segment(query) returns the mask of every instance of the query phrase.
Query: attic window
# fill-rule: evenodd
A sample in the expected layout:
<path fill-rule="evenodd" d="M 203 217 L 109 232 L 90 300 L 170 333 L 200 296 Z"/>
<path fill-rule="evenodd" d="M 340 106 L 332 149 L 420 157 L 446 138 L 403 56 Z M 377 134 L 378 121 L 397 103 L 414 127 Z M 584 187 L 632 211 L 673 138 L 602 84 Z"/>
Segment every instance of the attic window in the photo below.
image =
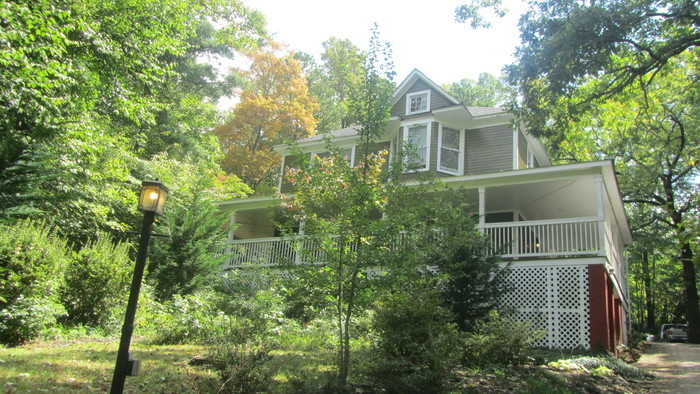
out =
<path fill-rule="evenodd" d="M 406 113 L 407 115 L 426 112 L 430 109 L 430 91 L 429 91 L 424 91 L 412 93 L 407 94 L 406 99 Z"/>

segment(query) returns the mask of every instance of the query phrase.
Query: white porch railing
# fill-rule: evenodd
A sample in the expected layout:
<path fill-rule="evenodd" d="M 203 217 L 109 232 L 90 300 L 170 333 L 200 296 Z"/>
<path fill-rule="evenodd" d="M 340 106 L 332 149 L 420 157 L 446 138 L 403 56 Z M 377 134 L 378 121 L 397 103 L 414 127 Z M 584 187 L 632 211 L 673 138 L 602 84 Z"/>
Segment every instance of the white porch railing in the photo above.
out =
<path fill-rule="evenodd" d="M 283 238 L 272 237 L 270 238 L 264 238 L 245 240 L 236 240 L 224 246 L 222 250 L 228 257 L 224 264 L 224 268 L 240 266 L 252 264 L 258 266 L 274 266 L 279 264 L 284 261 L 293 261 L 296 255 L 293 243 L 289 242 L 283 242 Z"/>
<path fill-rule="evenodd" d="M 558 256 L 589 255 L 600 255 L 603 250 L 599 229 L 599 220 L 595 217 L 554 220 L 499 223 L 484 224 L 484 232 L 491 240 L 491 253 L 498 254 L 505 258 L 552 257 Z"/>
<path fill-rule="evenodd" d="M 245 240 L 236 240 L 224 245 L 221 249 L 222 254 L 226 254 L 227 258 L 224 263 L 224 269 L 248 265 L 263 266 L 276 266 L 285 263 L 301 263 L 302 255 L 295 250 L 304 249 L 303 257 L 304 261 L 318 262 L 322 260 L 321 252 L 317 246 L 311 239 L 300 237 L 294 240 L 286 238 L 276 237 L 264 238 Z M 302 243 L 296 247 L 295 243 Z"/>
<path fill-rule="evenodd" d="M 608 226 L 600 226 L 599 218 L 577 218 L 558 220 L 532 221 L 484 224 L 483 231 L 491 240 L 491 253 L 498 254 L 507 259 L 550 257 L 595 256 L 607 256 L 615 267 L 620 261 L 615 241 Z M 299 262 L 293 241 L 281 238 L 261 238 L 263 239 L 237 240 L 224 246 L 223 250 L 228 256 L 224 266 L 230 268 L 253 264 L 259 266 L 274 266 L 284 262 Z M 304 258 L 319 261 L 320 256 L 313 252 L 315 248 L 310 241 L 301 240 L 303 249 L 312 254 Z M 602 238 L 600 233 L 603 228 L 606 234 Z"/>

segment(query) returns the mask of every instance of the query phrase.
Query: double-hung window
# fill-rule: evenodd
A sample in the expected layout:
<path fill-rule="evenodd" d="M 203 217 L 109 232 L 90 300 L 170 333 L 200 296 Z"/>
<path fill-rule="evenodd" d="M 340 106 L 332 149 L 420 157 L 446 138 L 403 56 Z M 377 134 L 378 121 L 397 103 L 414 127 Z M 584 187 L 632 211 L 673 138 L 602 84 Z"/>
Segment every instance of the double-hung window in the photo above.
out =
<path fill-rule="evenodd" d="M 438 138 L 438 171 L 460 176 L 463 172 L 464 154 L 464 134 L 461 130 L 445 126 L 441 124 L 439 129 Z"/>
<path fill-rule="evenodd" d="M 406 114 L 408 115 L 427 112 L 430 110 L 430 90 L 420 92 L 410 93 L 406 95 Z"/>
<path fill-rule="evenodd" d="M 423 122 L 408 124 L 403 127 L 403 135 L 405 163 L 410 170 L 424 171 L 428 169 L 430 158 L 430 136 L 431 122 Z"/>

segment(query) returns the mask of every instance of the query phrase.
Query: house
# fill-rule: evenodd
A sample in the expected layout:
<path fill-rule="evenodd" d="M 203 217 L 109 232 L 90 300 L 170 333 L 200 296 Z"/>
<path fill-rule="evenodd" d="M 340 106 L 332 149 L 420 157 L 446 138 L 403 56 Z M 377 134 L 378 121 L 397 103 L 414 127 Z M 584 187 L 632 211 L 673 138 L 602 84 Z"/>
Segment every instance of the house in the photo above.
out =
<path fill-rule="evenodd" d="M 515 288 L 502 302 L 523 317 L 531 320 L 548 331 L 540 345 L 552 348 L 601 348 L 613 351 L 626 339 L 629 302 L 626 267 L 622 253 L 632 240 L 619 191 L 613 164 L 609 160 L 552 166 L 541 142 L 527 133 L 526 128 L 514 116 L 498 108 L 466 107 L 419 71 L 415 69 L 398 87 L 394 93 L 390 119 L 379 145 L 395 155 L 403 141 L 410 140 L 419 158 L 419 171 L 433 171 L 449 186 L 469 189 L 472 206 L 478 207 L 479 227 L 492 241 L 494 252 L 498 251 L 504 261 L 511 262 L 510 280 Z M 228 248 L 237 251 L 226 264 L 229 270 L 250 263 L 275 266 L 274 256 L 293 257 L 294 252 L 290 245 L 282 241 L 274 224 L 274 206 L 281 202 L 276 195 L 226 201 L 219 204 L 222 210 L 230 213 L 231 225 Z M 350 160 L 355 160 L 356 129 L 349 128 L 333 132 L 333 141 Z M 322 138 L 317 136 L 298 141 L 299 147 L 310 154 L 323 152 L 325 148 Z M 290 151 L 281 146 L 278 150 L 285 157 L 282 170 L 291 163 Z M 290 186 L 280 180 L 279 191 L 288 194 Z"/>

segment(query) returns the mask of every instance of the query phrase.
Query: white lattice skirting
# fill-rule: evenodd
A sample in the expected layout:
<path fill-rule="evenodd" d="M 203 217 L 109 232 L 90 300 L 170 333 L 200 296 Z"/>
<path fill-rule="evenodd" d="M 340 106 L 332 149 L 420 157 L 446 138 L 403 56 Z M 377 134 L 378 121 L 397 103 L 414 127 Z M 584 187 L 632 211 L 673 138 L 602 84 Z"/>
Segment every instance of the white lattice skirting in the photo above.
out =
<path fill-rule="evenodd" d="M 518 319 L 533 322 L 536 327 L 546 331 L 546 336 L 536 343 L 534 346 L 563 349 L 590 349 L 590 333 L 588 269 L 587 265 L 553 266 L 539 266 L 511 267 L 508 280 L 511 284 L 511 291 L 502 297 L 501 306 L 503 310 L 513 311 Z M 238 285 L 253 289 L 258 289 L 267 285 L 271 279 L 277 276 L 289 276 L 288 272 L 274 269 L 263 272 L 255 270 L 250 271 L 242 270 L 236 271 L 236 277 L 223 277 L 224 283 L 230 286 Z"/>
<path fill-rule="evenodd" d="M 512 285 L 512 290 L 500 300 L 503 309 L 512 310 L 519 319 L 532 321 L 537 327 L 546 331 L 546 336 L 534 345 L 543 347 L 565 349 L 581 348 L 590 349 L 590 334 L 588 268 L 584 265 L 573 265 L 571 266 L 541 266 L 511 267 L 509 279 Z"/>

